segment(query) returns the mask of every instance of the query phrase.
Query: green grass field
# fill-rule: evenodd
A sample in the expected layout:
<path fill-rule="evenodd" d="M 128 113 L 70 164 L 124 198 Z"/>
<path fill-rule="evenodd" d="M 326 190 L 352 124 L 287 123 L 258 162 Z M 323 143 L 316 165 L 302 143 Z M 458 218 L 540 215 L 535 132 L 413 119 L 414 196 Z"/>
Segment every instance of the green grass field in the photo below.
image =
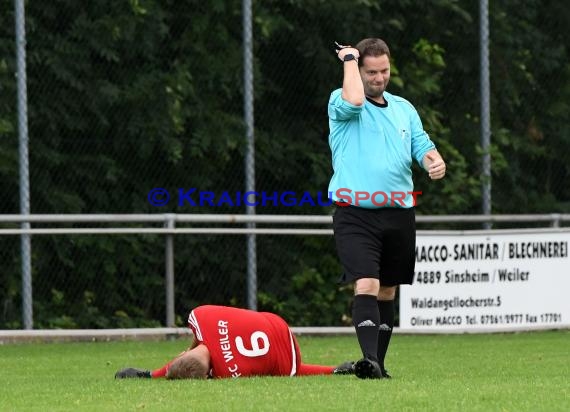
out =
<path fill-rule="evenodd" d="M 390 380 L 360 380 L 353 376 L 283 377 L 268 377 L 196 381 L 136 380 L 114 380 L 114 372 L 127 365 L 153 369 L 161 366 L 186 347 L 188 341 L 19 344 L 0 346 L 0 411 L 334 411 L 570 411 L 570 330 L 510 334 L 466 335 L 394 336 L 386 366 L 394 377 Z M 334 364 L 358 358 L 358 348 L 355 337 L 300 337 L 299 341 L 305 363 Z"/>

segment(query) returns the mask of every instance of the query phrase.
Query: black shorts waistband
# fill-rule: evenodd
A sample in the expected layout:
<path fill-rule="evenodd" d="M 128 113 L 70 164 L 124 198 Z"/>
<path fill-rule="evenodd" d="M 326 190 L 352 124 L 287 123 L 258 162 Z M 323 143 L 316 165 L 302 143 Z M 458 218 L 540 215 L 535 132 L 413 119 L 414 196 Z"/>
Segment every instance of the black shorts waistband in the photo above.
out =
<path fill-rule="evenodd" d="M 410 210 L 415 208 L 413 207 L 409 208 L 399 207 L 387 207 L 367 208 L 353 205 L 353 204 L 347 202 L 341 201 L 334 201 L 333 203 L 336 207 L 341 208 L 348 208 L 358 210 L 366 211 L 370 211 L 375 212 L 373 211 L 392 210 Z"/>

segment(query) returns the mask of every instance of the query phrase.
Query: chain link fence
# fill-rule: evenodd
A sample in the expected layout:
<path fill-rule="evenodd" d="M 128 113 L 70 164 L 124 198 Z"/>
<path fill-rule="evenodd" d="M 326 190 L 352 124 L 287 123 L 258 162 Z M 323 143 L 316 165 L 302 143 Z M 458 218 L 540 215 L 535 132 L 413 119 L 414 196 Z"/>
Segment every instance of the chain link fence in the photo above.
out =
<path fill-rule="evenodd" d="M 168 1 L 146 0 L 77 2 L 62 0 L 25 3 L 30 212 L 34 214 L 245 213 L 248 200 L 245 187 L 246 125 L 244 118 L 243 10 L 241 1 Z M 331 214 L 331 206 L 326 202 L 328 181 L 332 173 L 328 140 L 327 101 L 331 91 L 341 86 L 342 70 L 333 51 L 333 41 L 348 44 L 370 36 L 385 38 L 393 55 L 390 91 L 408 98 L 420 112 L 426 128 L 448 162 L 449 176 L 442 184 L 432 184 L 415 169 L 416 190 L 422 191 L 418 214 L 472 214 L 481 212 L 480 78 L 478 5 L 454 1 L 318 1 L 274 0 L 253 3 L 253 81 L 256 190 L 258 194 L 257 214 Z M 570 211 L 570 160 L 568 40 L 564 30 L 570 13 L 555 1 L 536 1 L 524 8 L 518 0 L 489 2 L 490 33 L 493 213 L 566 213 Z M 164 237 L 157 235 L 39 235 L 31 238 L 34 317 L 35 328 L 98 328 L 164 325 Z M 279 312 L 296 325 L 343 325 L 348 317 L 351 291 L 336 284 L 340 271 L 332 238 L 322 236 L 257 236 L 258 309 Z M 175 240 L 175 293 L 177 325 L 184 325 L 187 311 L 196 304 L 211 303 L 246 306 L 246 236 L 180 235 Z M 15 18 L 14 2 L 0 1 L 0 214 L 20 214 L 19 132 Z M 0 236 L 0 329 L 22 328 L 21 246 L 18 236 Z"/>

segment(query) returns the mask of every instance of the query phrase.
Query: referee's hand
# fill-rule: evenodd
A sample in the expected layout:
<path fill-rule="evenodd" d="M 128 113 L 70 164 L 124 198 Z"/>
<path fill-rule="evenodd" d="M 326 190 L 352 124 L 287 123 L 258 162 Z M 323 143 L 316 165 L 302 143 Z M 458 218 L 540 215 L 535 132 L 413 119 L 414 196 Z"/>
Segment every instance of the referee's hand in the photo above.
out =
<path fill-rule="evenodd" d="M 427 169 L 429 176 L 432 180 L 436 180 L 441 179 L 445 176 L 446 170 L 446 165 L 444 161 L 437 151 L 431 151 L 426 154 L 426 158 L 429 163 Z"/>
<path fill-rule="evenodd" d="M 355 48 L 349 45 L 342 45 L 335 41 L 335 51 L 339 60 L 344 61 L 344 57 L 348 54 L 353 54 L 356 58 L 356 59 L 360 58 L 358 49 Z"/>

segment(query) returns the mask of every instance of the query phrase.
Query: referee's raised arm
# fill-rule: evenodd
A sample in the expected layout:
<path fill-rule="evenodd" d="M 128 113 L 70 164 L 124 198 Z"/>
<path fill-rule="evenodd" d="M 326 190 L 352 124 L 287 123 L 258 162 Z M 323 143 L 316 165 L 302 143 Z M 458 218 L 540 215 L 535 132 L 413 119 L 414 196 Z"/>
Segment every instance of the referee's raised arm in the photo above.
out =
<path fill-rule="evenodd" d="M 338 58 L 343 63 L 344 75 L 341 95 L 344 100 L 356 106 L 363 106 L 365 99 L 364 88 L 360 74 L 358 61 L 359 57 L 359 52 L 357 49 L 350 46 L 338 46 L 340 47 L 337 53 Z"/>

